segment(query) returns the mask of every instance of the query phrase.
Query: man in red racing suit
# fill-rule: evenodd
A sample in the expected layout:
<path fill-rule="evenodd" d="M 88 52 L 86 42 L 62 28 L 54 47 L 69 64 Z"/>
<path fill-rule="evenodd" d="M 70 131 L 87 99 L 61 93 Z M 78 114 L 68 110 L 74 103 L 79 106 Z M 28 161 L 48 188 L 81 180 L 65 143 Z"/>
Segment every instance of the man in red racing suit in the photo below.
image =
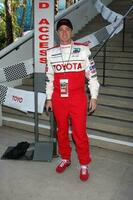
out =
<path fill-rule="evenodd" d="M 80 179 L 83 181 L 87 180 L 89 176 L 88 169 L 88 165 L 91 161 L 90 151 L 89 146 L 89 140 L 86 131 L 87 99 L 85 87 L 85 78 L 89 79 L 88 80 L 88 86 L 90 91 L 91 97 L 91 103 L 92 110 L 96 110 L 96 100 L 98 95 L 99 85 L 97 78 L 97 74 L 95 64 L 93 60 L 89 60 L 91 53 L 88 46 L 82 44 L 76 43 L 71 40 L 71 33 L 73 28 L 71 22 L 67 19 L 63 19 L 57 23 L 57 33 L 60 40 L 60 45 L 52 48 L 47 51 L 47 65 L 46 74 L 47 78 L 46 89 L 46 94 L 47 98 L 46 109 L 50 107 L 53 111 L 56 119 L 57 125 L 57 130 L 58 150 L 61 157 L 61 161 L 55 170 L 59 173 L 63 172 L 71 163 L 71 147 L 69 139 L 69 119 L 71 120 L 72 132 L 73 137 L 76 145 L 76 149 L 78 156 L 79 162 L 81 166 L 80 175 Z M 69 40 L 66 42 L 67 38 Z"/>

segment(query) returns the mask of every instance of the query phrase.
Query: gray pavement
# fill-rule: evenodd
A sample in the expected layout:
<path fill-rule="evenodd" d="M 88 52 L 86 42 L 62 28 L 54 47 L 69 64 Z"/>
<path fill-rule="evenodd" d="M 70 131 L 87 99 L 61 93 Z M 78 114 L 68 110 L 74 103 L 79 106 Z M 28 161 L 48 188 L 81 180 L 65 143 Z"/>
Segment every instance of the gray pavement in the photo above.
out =
<path fill-rule="evenodd" d="M 4 160 L 0 160 L 0 200 L 82 200 L 133 200 L 133 156 L 128 154 L 113 151 L 95 147 L 91 146 L 91 150 L 93 162 L 91 163 L 90 170 L 90 179 L 86 182 L 81 182 L 79 179 L 79 173 L 77 157 L 73 146 L 72 165 L 62 174 L 57 174 L 55 171 L 55 167 L 59 159 L 55 158 L 50 163 L 46 162 L 24 161 Z M 2 155 L 8 146 L 15 145 L 19 142 L 24 141 L 33 141 L 33 136 L 27 132 L 23 132 L 23 131 L 5 127 L 0 127 L 0 156 Z"/>

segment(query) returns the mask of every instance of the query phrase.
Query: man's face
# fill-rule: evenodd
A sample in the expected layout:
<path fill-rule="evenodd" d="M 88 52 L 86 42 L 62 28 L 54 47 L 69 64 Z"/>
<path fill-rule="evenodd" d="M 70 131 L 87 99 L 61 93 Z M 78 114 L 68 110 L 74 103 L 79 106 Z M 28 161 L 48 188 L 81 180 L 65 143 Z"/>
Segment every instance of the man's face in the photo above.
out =
<path fill-rule="evenodd" d="M 60 26 L 57 32 L 57 34 L 59 38 L 61 44 L 69 44 L 71 42 L 72 32 L 71 28 L 70 28 L 67 26 L 65 25 L 61 25 L 63 26 Z"/>

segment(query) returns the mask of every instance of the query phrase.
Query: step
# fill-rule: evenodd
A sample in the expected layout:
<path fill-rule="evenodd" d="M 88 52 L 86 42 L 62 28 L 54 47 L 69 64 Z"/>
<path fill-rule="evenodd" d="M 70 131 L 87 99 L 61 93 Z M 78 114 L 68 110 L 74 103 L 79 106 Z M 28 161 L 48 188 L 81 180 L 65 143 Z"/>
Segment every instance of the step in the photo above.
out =
<path fill-rule="evenodd" d="M 90 139 L 90 143 L 92 146 L 96 146 L 107 149 L 118 151 L 126 153 L 133 154 L 133 139 L 131 137 L 123 136 L 117 136 L 113 134 L 110 134 L 106 133 L 108 134 L 99 131 L 91 130 L 90 128 L 88 136 Z"/>
<path fill-rule="evenodd" d="M 133 69 L 133 57 L 127 58 L 120 57 L 116 57 L 112 56 L 113 57 L 109 56 L 106 56 L 106 63 L 113 63 L 126 64 L 130 64 L 132 69 Z M 102 62 L 103 64 L 103 57 L 97 56 L 96 58 L 95 56 L 95 61 L 98 62 Z"/>
<path fill-rule="evenodd" d="M 32 121 L 33 123 L 35 119 L 33 114 L 23 114 L 15 115 L 15 113 L 14 112 L 10 113 L 11 112 L 6 113 L 8 112 L 3 112 L 3 117 L 14 118 L 16 118 L 18 120 L 27 121 L 28 123 L 28 121 L 32 123 Z M 39 114 L 38 117 L 39 123 L 43 123 L 42 124 L 44 123 L 49 124 L 50 120 L 49 116 L 47 116 L 44 112 L 43 114 Z"/>
<path fill-rule="evenodd" d="M 126 97 L 133 98 L 133 88 L 122 87 L 116 86 L 111 86 L 107 85 L 103 86 L 101 84 L 100 89 L 100 94 L 104 94 L 121 97 Z M 27 90 L 28 85 L 27 87 L 27 85 L 23 85 L 22 87 L 21 85 L 21 89 Z M 12 109 L 14 113 L 15 110 L 16 109 Z M 99 72 L 98 75 L 99 77 Z M 4 109 L 4 106 L 3 107 Z"/>
<path fill-rule="evenodd" d="M 119 108 L 132 110 L 133 112 L 133 99 L 126 98 L 122 97 L 118 97 L 109 95 L 102 95 L 100 94 L 98 98 L 98 104 L 100 105 L 113 106 L 115 108 Z"/>
<path fill-rule="evenodd" d="M 109 23 L 100 16 L 99 17 L 99 18 L 96 22 L 95 20 L 88 23 L 77 33 L 76 34 L 75 36 L 74 34 L 74 40 L 76 35 L 76 37 L 77 37 L 81 35 L 84 35 L 85 36 L 93 33 L 100 30 L 101 29 L 109 25 L 111 23 Z M 131 29 L 132 25 L 132 22 L 129 20 L 127 20 L 126 23 L 125 30 L 122 29 L 118 34 L 115 34 L 111 39 L 110 37 L 109 41 L 113 40 L 111 41 L 116 41 L 117 43 L 117 37 L 119 42 L 119 40 L 122 41 L 123 35 L 123 31 L 126 31 L 124 32 L 125 34 L 125 40 L 127 40 L 127 41 L 132 39 L 132 36 L 131 38 L 133 30 Z"/>
<path fill-rule="evenodd" d="M 2 109 L 2 114 L 3 112 L 4 116 L 7 116 L 12 115 L 13 118 L 13 114 L 15 116 L 21 117 L 24 117 L 25 119 L 32 118 L 33 120 L 34 116 L 34 113 L 25 113 L 15 109 L 3 106 Z M 38 118 L 41 120 L 48 121 L 49 120 L 49 116 L 44 112 L 44 113 L 38 115 Z"/>
<path fill-rule="evenodd" d="M 133 121 L 133 112 L 128 110 L 129 111 L 118 108 L 113 108 L 108 106 L 110 105 L 98 105 L 97 111 L 93 114 L 97 116 L 107 117 L 111 118 L 124 120 L 129 121 Z M 18 118 L 16 119 L 20 119 L 24 120 L 24 119 L 28 121 L 30 117 L 33 121 L 34 117 L 34 114 L 32 113 L 26 113 L 19 111 L 18 110 L 6 107 L 3 106 L 2 113 L 3 111 L 3 116 L 7 117 L 14 118 L 14 116 Z M 49 116 L 44 113 L 43 114 L 39 114 L 38 116 L 39 120 L 48 121 L 49 121 Z M 98 101 L 100 101 L 99 98 Z"/>
<path fill-rule="evenodd" d="M 122 47 L 122 41 L 119 41 L 117 42 L 113 40 L 112 41 L 108 41 L 107 46 L 110 47 L 114 47 L 112 48 L 118 47 Z M 131 42 L 127 43 L 125 43 L 125 48 L 133 48 L 133 43 Z"/>
<path fill-rule="evenodd" d="M 117 87 L 113 86 L 108 86 L 102 87 L 101 85 L 100 89 L 100 93 L 102 96 L 102 94 L 106 95 L 110 95 L 120 97 L 126 97 L 133 98 L 133 89 L 129 88 L 119 87 L 115 86 Z"/>
<path fill-rule="evenodd" d="M 14 87 L 18 89 L 28 90 L 27 91 L 34 91 L 33 85 L 31 85 L 31 82 L 34 82 L 32 81 L 32 78 L 29 78 L 29 79 L 24 79 L 22 80 L 22 85 Z M 31 80 L 30 79 L 31 79 Z M 29 80 L 29 81 L 28 81 Z"/>
<path fill-rule="evenodd" d="M 27 130 L 32 132 L 34 130 L 30 128 L 32 127 L 28 125 L 28 128 L 27 126 L 27 122 L 29 124 L 33 126 L 34 122 L 34 119 L 29 117 L 30 116 L 24 115 L 14 115 L 14 113 L 3 113 L 3 118 L 10 119 L 11 119 L 10 122 L 12 125 L 9 125 L 9 122 L 7 122 L 8 124 L 3 123 L 5 125 L 13 127 L 22 129 Z M 107 130 L 111 130 L 111 132 L 114 132 L 114 128 L 112 127 L 112 129 L 108 129 L 108 128 L 107 124 L 111 125 L 110 122 L 112 122 L 110 119 L 108 119 L 96 117 L 96 113 L 95 116 L 92 116 L 89 118 L 87 118 L 87 123 L 89 128 L 91 128 L 100 129 L 105 131 L 105 128 L 107 128 Z M 49 121 L 48 117 L 44 119 L 43 116 L 39 121 L 39 122 L 42 126 L 49 125 Z M 128 124 L 128 127 L 132 127 L 127 122 L 126 125 L 125 124 L 125 122 L 117 122 L 119 121 L 114 122 L 114 120 L 113 120 L 113 127 L 116 122 L 117 125 L 121 124 L 121 128 L 123 126 L 122 123 L 124 123 L 125 127 L 126 129 L 127 124 Z M 23 126 L 19 125 L 20 122 L 20 125 L 23 121 L 24 122 L 26 123 L 25 126 Z M 132 119 L 131 112 L 129 116 L 130 117 L 129 121 L 130 120 Z M 126 115 L 128 115 L 126 111 L 122 113 L 122 110 L 121 112 L 122 114 L 126 113 Z M 109 116 L 109 112 L 108 114 L 107 112 L 105 113 L 107 117 Z M 115 113 L 116 117 L 115 118 L 119 117 L 118 116 L 118 113 Z M 95 117 L 94 123 L 92 120 L 94 117 Z M 120 130 L 118 127 L 118 134 Z M 127 133 L 128 135 L 130 131 L 128 131 Z M 100 105 L 99 103 L 98 106 Z M 112 111 L 113 113 L 113 108 Z M 105 112 L 105 110 L 103 111 Z M 106 120 L 106 124 L 105 122 Z M 109 108 L 108 109 L 109 111 Z M 103 114 L 104 116 L 104 113 Z M 106 125 L 103 125 L 104 124 Z"/>
<path fill-rule="evenodd" d="M 127 58 L 131 59 L 129 58 L 133 59 L 133 52 L 124 52 L 120 51 L 116 52 L 112 51 L 106 51 L 106 54 L 107 58 L 110 57 L 117 58 L 115 57 L 120 58 L 122 57 L 122 59 Z M 103 51 L 100 51 L 96 57 L 103 57 L 104 53 Z M 92 49 L 92 54 L 95 54 L 96 52 L 96 50 L 94 49 Z"/>
<path fill-rule="evenodd" d="M 106 85 L 116 86 L 131 87 L 132 89 L 133 85 L 132 74 L 130 74 L 130 78 L 129 80 L 128 73 L 125 74 L 125 78 L 124 76 L 121 72 L 120 75 L 118 71 L 115 75 L 115 72 L 112 72 L 112 77 L 110 73 L 109 75 L 106 69 L 107 74 L 105 74 L 106 75 L 105 82 Z M 28 90 L 26 89 L 27 87 L 28 86 L 32 86 L 32 80 L 30 79 L 25 79 L 23 82 L 23 86 L 18 87 L 21 89 L 23 89 Z M 104 75 L 102 74 L 102 69 L 100 73 L 98 73 L 98 77 L 101 84 L 102 84 L 102 77 L 100 76 Z M 122 78 L 117 78 L 120 77 Z M 99 65 L 98 66 L 99 68 Z M 108 77 L 109 76 L 111 77 Z"/>
<path fill-rule="evenodd" d="M 131 1 L 127 0 L 123 1 L 122 0 L 120 1 L 112 2 L 109 6 L 109 8 L 116 12 L 120 13 L 120 11 L 123 11 L 121 10 L 127 11 L 129 9 L 132 4 L 130 3 L 133 1 L 129 0 Z"/>
<path fill-rule="evenodd" d="M 133 87 L 132 73 L 133 73 L 133 71 L 131 74 L 128 72 L 125 73 L 125 75 L 116 71 L 115 72 L 109 73 L 111 71 L 106 70 L 106 75 L 105 73 L 106 77 L 105 81 L 106 85 L 121 86 L 129 87 Z M 31 87 L 33 83 L 33 80 L 31 79 L 27 79 L 23 80 L 23 86 L 16 87 L 20 89 L 31 90 L 29 91 L 34 90 Z M 101 77 L 103 74 L 101 69 L 99 73 L 99 71 L 98 71 L 98 75 L 101 85 L 102 83 L 102 77 Z M 99 70 L 99 66 L 100 68 L 104 67 L 98 63 L 97 65 L 97 69 Z M 111 65 L 106 64 L 106 69 L 110 67 Z M 118 68 L 120 65 L 119 66 L 115 65 L 113 65 L 114 69 L 116 67 Z M 119 79 L 117 78 L 120 77 Z M 111 75 L 112 73 L 112 77 Z M 128 75 L 129 73 L 129 77 Z"/>
<path fill-rule="evenodd" d="M 131 73 L 131 71 L 127 71 L 113 70 L 106 69 L 105 72 L 105 76 L 108 77 L 115 77 L 119 78 L 117 77 L 122 78 L 133 79 L 133 69 Z M 98 76 L 103 76 L 103 69 L 97 69 Z"/>
<path fill-rule="evenodd" d="M 20 129 L 26 131 L 28 131 L 33 133 L 34 131 L 34 121 L 29 118 L 27 119 L 29 120 L 27 120 L 23 118 L 23 119 L 24 120 L 13 117 L 2 116 L 3 124 L 5 126 L 11 127 L 13 128 Z M 49 131 L 47 131 L 51 129 L 50 128 L 49 123 L 45 121 L 45 123 L 41 124 L 43 123 L 39 123 L 39 133 L 43 135 L 47 135 L 45 136 L 49 135 Z"/>
<path fill-rule="evenodd" d="M 121 120 L 129 122 L 133 122 L 133 111 L 125 110 L 118 108 L 114 108 L 106 106 L 100 105 L 98 105 L 96 110 L 93 115 L 93 116 L 100 117 L 104 117 L 108 118 L 113 119 Z"/>
<path fill-rule="evenodd" d="M 133 145 L 132 138 L 130 139 L 126 136 L 121 136 L 116 138 L 116 136 L 112 138 L 110 137 L 113 135 L 109 134 L 108 133 L 105 137 L 105 133 L 104 133 L 98 131 L 90 130 L 89 128 L 89 133 L 88 137 L 90 138 L 90 145 L 95 146 L 96 146 L 113 150 L 118 151 L 124 152 L 128 153 L 133 154 Z M 14 125 L 16 125 L 15 132 L 17 132 L 17 129 L 22 129 L 22 130 L 27 132 L 27 131 L 31 132 L 32 135 L 34 131 L 33 128 L 34 123 L 29 123 L 25 121 L 23 121 L 15 120 L 11 118 L 3 117 L 3 125 L 5 126 L 9 125 L 7 126 L 14 128 Z M 49 136 L 49 133 L 50 127 L 45 125 L 39 124 L 39 130 L 40 136 Z M 99 133 L 101 134 L 98 134 Z M 103 134 L 103 137 L 102 135 Z"/>
<path fill-rule="evenodd" d="M 115 36 L 113 37 L 106 42 L 106 49 L 111 48 L 113 52 L 115 49 L 115 48 L 119 47 L 121 52 L 122 51 L 124 50 L 122 50 L 123 44 L 123 40 L 121 36 L 121 39 L 116 40 L 118 39 L 114 37 L 118 37 L 116 36 Z M 133 48 L 133 38 L 132 33 L 128 32 L 127 33 L 127 38 L 129 34 L 130 36 L 131 37 L 129 41 L 128 42 L 128 38 L 127 40 L 125 35 L 125 39 L 124 46 L 126 49 L 128 47 L 129 48 Z M 98 46 L 94 47 L 94 48 L 102 46 L 102 44 L 99 44 Z M 125 51 L 126 53 L 126 50 Z"/>
<path fill-rule="evenodd" d="M 91 26 L 94 26 L 94 24 L 96 28 L 97 24 L 99 24 L 103 26 L 105 26 L 109 24 L 107 21 L 103 19 L 101 15 L 100 15 L 86 25 L 84 28 L 88 27 L 89 29 L 89 26 L 91 30 Z M 129 17 L 127 20 L 126 18 L 126 23 L 125 32 L 127 32 L 128 28 L 129 28 L 133 27 L 130 25 L 132 25 L 132 21 Z M 119 35 L 123 35 L 122 34 L 123 29 L 120 33 L 119 31 Z"/>
<path fill-rule="evenodd" d="M 113 4 L 115 6 L 116 5 L 120 6 L 123 5 L 123 6 L 127 5 L 131 3 L 131 0 L 122 0 L 124 1 L 120 0 L 116 0 L 112 2 L 109 6 L 109 8 L 113 7 Z"/>
<path fill-rule="evenodd" d="M 107 46 L 106 50 L 108 51 L 112 51 L 117 52 L 122 51 L 122 45 L 120 46 Z M 124 51 L 127 52 L 133 52 L 133 47 L 131 46 L 125 46 Z M 98 49 L 100 48 L 100 44 L 99 46 L 97 46 L 91 49 L 99 50 Z"/>
<path fill-rule="evenodd" d="M 23 79 L 22 84 L 22 85 L 26 86 L 24 85 L 28 86 L 26 85 L 30 86 L 33 86 L 33 78 L 25 78 L 27 79 Z"/>
<path fill-rule="evenodd" d="M 124 87 L 133 88 L 133 79 L 123 78 L 109 77 L 110 78 L 106 77 L 105 78 L 105 85 L 115 86 L 119 86 Z M 99 81 L 102 85 L 103 81 L 103 78 L 99 76 L 98 77 Z"/>
<path fill-rule="evenodd" d="M 98 14 L 96 17 L 89 22 L 87 23 L 83 29 L 84 30 L 86 28 L 88 28 L 88 31 L 90 31 L 91 27 L 95 27 L 96 30 L 97 28 L 98 23 L 100 26 L 104 26 L 109 25 L 108 21 L 104 19 L 101 15 L 102 14 Z M 127 19 L 126 17 L 126 22 L 125 31 L 127 31 L 127 29 L 133 27 L 131 26 L 132 24 L 132 19 L 130 19 L 130 17 L 128 17 Z M 118 33 L 120 34 L 121 36 L 122 31 Z M 133 16 L 131 15 L 130 15 L 129 16 Z"/>
<path fill-rule="evenodd" d="M 116 70 L 123 71 L 131 71 L 132 74 L 133 72 L 133 68 L 131 64 L 124 64 L 120 63 L 122 64 L 118 63 L 107 63 L 106 61 L 105 68 L 106 69 L 114 70 L 112 69 Z M 103 69 L 103 62 L 96 62 L 96 65 L 97 69 Z"/>
<path fill-rule="evenodd" d="M 121 135 L 125 135 L 133 137 L 133 123 L 131 122 L 127 122 L 111 119 L 99 117 L 93 116 L 89 117 L 89 121 L 87 117 L 87 127 L 88 128 L 101 131 L 113 133 Z"/>
<path fill-rule="evenodd" d="M 123 33 L 124 35 L 124 39 L 125 45 L 131 42 L 132 44 L 133 41 L 132 32 L 128 31 L 130 30 L 126 28 L 125 31 L 126 32 L 122 32 L 125 30 L 123 30 L 118 34 L 109 39 L 108 43 L 109 42 L 116 42 L 116 44 L 119 43 L 121 43 L 122 46 L 123 42 Z"/>

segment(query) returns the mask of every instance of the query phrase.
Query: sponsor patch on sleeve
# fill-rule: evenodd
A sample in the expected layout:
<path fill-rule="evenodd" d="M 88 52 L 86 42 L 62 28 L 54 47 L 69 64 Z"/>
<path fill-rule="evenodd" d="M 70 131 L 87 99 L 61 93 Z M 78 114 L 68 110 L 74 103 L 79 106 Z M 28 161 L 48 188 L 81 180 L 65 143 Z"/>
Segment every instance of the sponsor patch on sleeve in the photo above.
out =
<path fill-rule="evenodd" d="M 96 66 L 94 65 L 92 66 L 89 67 L 89 68 L 92 74 L 96 73 Z"/>
<path fill-rule="evenodd" d="M 95 63 L 93 59 L 90 59 L 90 67 L 89 68 L 92 74 L 96 73 L 96 67 Z"/>

